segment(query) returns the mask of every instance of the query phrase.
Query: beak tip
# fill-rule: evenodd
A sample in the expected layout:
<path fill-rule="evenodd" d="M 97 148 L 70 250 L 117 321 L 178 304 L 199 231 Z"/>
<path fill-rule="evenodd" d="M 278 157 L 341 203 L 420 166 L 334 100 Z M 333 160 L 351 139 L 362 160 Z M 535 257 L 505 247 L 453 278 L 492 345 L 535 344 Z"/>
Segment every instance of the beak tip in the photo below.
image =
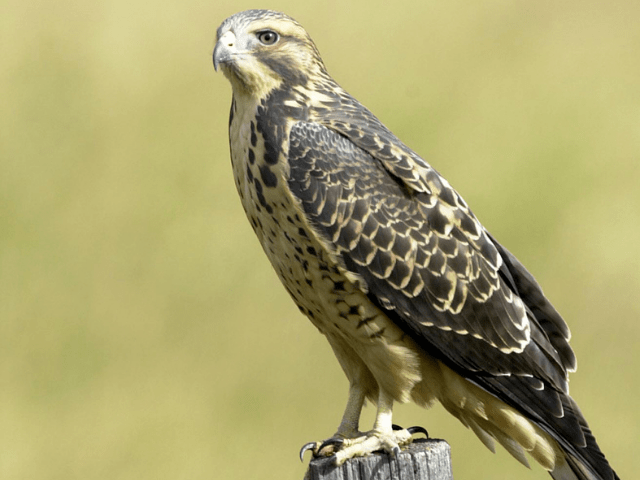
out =
<path fill-rule="evenodd" d="M 214 49 L 213 53 L 212 58 L 214 69 L 217 73 L 219 65 L 219 44 L 217 44 Z"/>
<path fill-rule="evenodd" d="M 213 62 L 214 70 L 217 72 L 221 64 L 229 62 L 231 58 L 233 49 L 235 48 L 236 38 L 232 31 L 228 31 L 218 37 L 213 53 Z"/>

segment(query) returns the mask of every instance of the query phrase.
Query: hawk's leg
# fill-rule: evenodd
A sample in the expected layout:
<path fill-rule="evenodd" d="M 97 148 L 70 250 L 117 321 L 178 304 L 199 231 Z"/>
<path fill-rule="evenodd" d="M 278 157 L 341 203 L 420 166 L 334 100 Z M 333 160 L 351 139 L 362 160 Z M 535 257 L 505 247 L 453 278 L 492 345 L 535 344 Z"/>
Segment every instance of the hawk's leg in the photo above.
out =
<path fill-rule="evenodd" d="M 304 453 L 308 450 L 312 450 L 315 456 L 319 455 L 321 450 L 326 455 L 330 455 L 342 444 L 345 439 L 361 437 L 362 433 L 358 431 L 360 415 L 364 404 L 365 396 L 362 388 L 351 382 L 349 390 L 349 395 L 346 407 L 340 424 L 336 433 L 329 439 L 322 442 L 311 442 L 304 445 L 300 452 L 300 458 L 303 459 Z M 332 445 L 334 448 L 327 448 Z"/>
<path fill-rule="evenodd" d="M 343 415 L 342 420 L 334 437 L 345 438 L 353 438 L 360 435 L 359 429 L 359 422 L 362 409 L 364 404 L 365 396 L 362 388 L 357 385 L 351 384 L 349 390 L 349 395 L 346 407 Z"/>
<path fill-rule="evenodd" d="M 301 458 L 305 451 L 311 449 L 315 455 L 326 455 L 338 450 L 333 457 L 336 465 L 340 465 L 348 459 L 369 454 L 378 451 L 383 451 L 396 456 L 400 451 L 400 446 L 411 443 L 413 433 L 421 432 L 427 434 L 426 430 L 420 427 L 412 427 L 408 429 L 399 429 L 392 424 L 392 418 L 393 398 L 381 391 L 379 393 L 376 418 L 373 429 L 362 434 L 358 430 L 359 417 L 364 401 L 364 396 L 352 387 L 350 391 L 349 400 L 341 423 L 337 433 L 331 438 L 319 444 L 315 442 L 305 445 L 301 451 Z"/>
<path fill-rule="evenodd" d="M 335 455 L 335 462 L 338 466 L 350 458 L 367 455 L 376 451 L 384 451 L 390 454 L 395 455 L 401 452 L 399 446 L 409 444 L 412 440 L 412 436 L 410 431 L 405 429 L 401 430 L 393 430 L 392 418 L 393 398 L 381 390 L 378 397 L 377 412 L 373 429 L 358 437 L 345 439 L 340 449 Z"/>

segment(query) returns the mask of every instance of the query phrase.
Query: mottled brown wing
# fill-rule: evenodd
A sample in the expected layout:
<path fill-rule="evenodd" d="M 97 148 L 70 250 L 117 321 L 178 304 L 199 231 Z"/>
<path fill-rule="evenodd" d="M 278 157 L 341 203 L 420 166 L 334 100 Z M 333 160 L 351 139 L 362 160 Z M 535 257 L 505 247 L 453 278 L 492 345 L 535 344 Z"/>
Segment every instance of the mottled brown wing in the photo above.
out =
<path fill-rule="evenodd" d="M 486 232 L 480 242 L 475 241 L 475 231 L 485 231 L 469 211 L 464 201 L 433 168 L 418 155 L 405 145 L 373 114 L 345 91 L 336 86 L 331 89 L 327 97 L 334 98 L 321 113 L 315 116 L 320 124 L 348 138 L 353 144 L 371 155 L 396 180 L 412 191 L 430 194 L 460 208 L 466 223 L 460 226 L 468 234 L 467 240 L 476 248 L 487 245 L 486 235 L 504 261 L 498 270 L 512 290 L 517 293 L 549 339 L 552 347 L 560 357 L 564 368 L 569 371 L 574 371 L 576 367 L 576 358 L 568 343 L 570 332 L 565 322 L 543 294 L 542 290 L 533 277 L 513 255 L 500 245 Z"/>
<path fill-rule="evenodd" d="M 318 124 L 299 122 L 291 130 L 289 149 L 290 173 L 289 186 L 318 232 L 337 250 L 347 268 L 363 277 L 370 298 L 386 310 L 394 313 L 394 319 L 421 344 L 460 369 L 490 375 L 529 375 L 543 380 L 566 391 L 566 373 L 558 353 L 519 296 L 515 294 L 503 273 L 504 263 L 496 247 L 457 193 L 431 169 L 429 175 L 431 193 L 415 192 L 389 173 L 383 165 L 348 139 Z"/>

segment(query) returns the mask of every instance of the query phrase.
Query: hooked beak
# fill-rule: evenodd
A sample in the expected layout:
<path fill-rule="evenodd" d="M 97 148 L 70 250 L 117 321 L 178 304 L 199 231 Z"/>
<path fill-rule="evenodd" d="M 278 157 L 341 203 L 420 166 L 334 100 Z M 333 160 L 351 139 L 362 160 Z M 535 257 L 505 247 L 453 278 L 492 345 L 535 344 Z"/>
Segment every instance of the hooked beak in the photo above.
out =
<path fill-rule="evenodd" d="M 234 33 L 230 31 L 227 31 L 219 38 L 213 52 L 213 59 L 214 69 L 217 71 L 220 64 L 223 64 L 231 60 L 236 41 L 236 38 Z"/>

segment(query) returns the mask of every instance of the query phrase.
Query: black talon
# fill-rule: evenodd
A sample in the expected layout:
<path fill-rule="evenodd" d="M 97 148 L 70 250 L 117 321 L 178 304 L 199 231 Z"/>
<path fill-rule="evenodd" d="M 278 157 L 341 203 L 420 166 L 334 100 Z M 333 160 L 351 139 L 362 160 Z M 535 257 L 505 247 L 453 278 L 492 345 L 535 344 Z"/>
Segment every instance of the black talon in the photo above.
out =
<path fill-rule="evenodd" d="M 304 444 L 299 453 L 299 456 L 302 463 L 303 461 L 304 453 L 309 450 L 311 450 L 313 454 L 316 444 L 316 442 L 309 442 L 309 443 Z"/>
<path fill-rule="evenodd" d="M 392 424 L 392 430 L 396 431 L 400 430 L 404 430 L 402 429 L 404 428 L 396 424 Z"/>
<path fill-rule="evenodd" d="M 341 447 L 344 443 L 344 439 L 336 437 L 333 437 L 326 440 L 321 444 L 317 450 L 318 455 L 325 447 L 330 446 L 334 446 Z"/>
<path fill-rule="evenodd" d="M 428 431 L 424 428 L 420 426 L 415 426 L 407 428 L 407 430 L 412 436 L 416 433 L 422 433 L 427 437 L 425 438 L 429 438 L 429 436 Z"/>

